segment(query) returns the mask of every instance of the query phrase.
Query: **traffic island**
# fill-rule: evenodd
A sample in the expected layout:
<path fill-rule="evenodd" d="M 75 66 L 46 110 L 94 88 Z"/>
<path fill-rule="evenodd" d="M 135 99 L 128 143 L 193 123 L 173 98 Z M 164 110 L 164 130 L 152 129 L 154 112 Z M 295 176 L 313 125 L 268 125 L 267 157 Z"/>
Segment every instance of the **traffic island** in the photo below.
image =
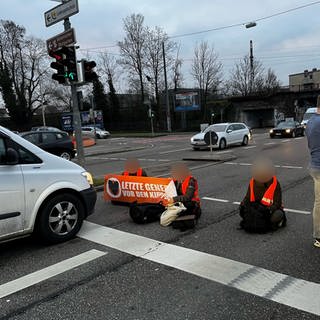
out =
<path fill-rule="evenodd" d="M 222 154 L 208 153 L 210 154 L 202 155 L 189 155 L 183 158 L 182 160 L 187 161 L 193 161 L 220 162 L 234 161 L 237 157 L 233 154 Z"/>

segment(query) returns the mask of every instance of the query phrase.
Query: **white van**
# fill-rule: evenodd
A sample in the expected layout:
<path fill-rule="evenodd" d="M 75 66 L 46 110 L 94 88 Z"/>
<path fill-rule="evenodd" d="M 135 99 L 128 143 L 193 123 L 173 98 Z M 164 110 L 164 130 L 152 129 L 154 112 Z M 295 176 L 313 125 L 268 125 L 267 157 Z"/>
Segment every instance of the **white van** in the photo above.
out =
<path fill-rule="evenodd" d="M 48 153 L 14 133 L 0 126 L 0 241 L 5 241 L 10 239 L 24 236 L 35 232 L 44 242 L 55 243 L 65 241 L 75 236 L 80 229 L 84 219 L 94 211 L 97 196 L 93 187 L 92 176 L 81 167 L 74 163 Z"/>
<path fill-rule="evenodd" d="M 317 108 L 308 108 L 305 113 L 302 121 L 301 124 L 301 126 L 302 124 L 305 128 L 310 118 L 315 114 L 316 114 L 317 110 Z"/>

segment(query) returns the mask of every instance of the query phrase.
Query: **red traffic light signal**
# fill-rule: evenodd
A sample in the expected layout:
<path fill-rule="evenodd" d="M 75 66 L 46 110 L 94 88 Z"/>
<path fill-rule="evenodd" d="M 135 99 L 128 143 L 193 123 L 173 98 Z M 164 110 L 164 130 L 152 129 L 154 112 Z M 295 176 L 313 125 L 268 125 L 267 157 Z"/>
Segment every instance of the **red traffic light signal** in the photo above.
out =
<path fill-rule="evenodd" d="M 91 61 L 83 60 L 83 64 L 84 80 L 86 82 L 92 82 L 97 79 L 98 79 L 98 75 L 92 70 L 96 67 L 96 63 L 95 61 Z"/>
<path fill-rule="evenodd" d="M 52 79 L 57 81 L 61 84 L 64 84 L 68 82 L 68 79 L 70 82 L 74 82 L 78 81 L 77 69 L 76 50 L 74 46 L 72 47 L 62 47 L 61 49 L 54 51 L 49 51 L 49 55 L 57 61 L 50 63 L 51 68 L 56 69 L 58 72 L 52 75 Z"/>

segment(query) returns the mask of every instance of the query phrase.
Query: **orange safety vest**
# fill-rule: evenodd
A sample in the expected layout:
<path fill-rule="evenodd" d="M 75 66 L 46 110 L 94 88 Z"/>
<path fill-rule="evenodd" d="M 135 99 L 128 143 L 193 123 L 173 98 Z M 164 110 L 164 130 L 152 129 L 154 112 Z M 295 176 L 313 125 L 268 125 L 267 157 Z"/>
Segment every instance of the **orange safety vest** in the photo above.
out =
<path fill-rule="evenodd" d="M 143 169 L 141 168 L 139 168 L 136 173 L 135 176 L 141 177 L 143 174 Z M 131 174 L 127 171 L 126 171 L 124 172 L 123 173 L 124 176 L 128 176 Z"/>
<path fill-rule="evenodd" d="M 276 176 L 273 177 L 273 181 L 272 183 L 266 191 L 262 199 L 261 200 L 261 204 L 265 205 L 265 206 L 269 207 L 273 204 L 274 200 L 274 194 L 278 183 L 277 180 Z M 250 182 L 250 202 L 255 202 L 254 187 L 254 179 L 252 178 Z"/>
<path fill-rule="evenodd" d="M 188 176 L 183 182 L 181 188 L 181 190 L 184 196 L 186 194 L 189 184 L 191 178 L 193 178 L 192 176 Z M 200 203 L 199 193 L 197 180 L 195 179 L 194 178 L 195 182 L 195 189 L 194 194 L 192 200 L 193 201 Z"/>

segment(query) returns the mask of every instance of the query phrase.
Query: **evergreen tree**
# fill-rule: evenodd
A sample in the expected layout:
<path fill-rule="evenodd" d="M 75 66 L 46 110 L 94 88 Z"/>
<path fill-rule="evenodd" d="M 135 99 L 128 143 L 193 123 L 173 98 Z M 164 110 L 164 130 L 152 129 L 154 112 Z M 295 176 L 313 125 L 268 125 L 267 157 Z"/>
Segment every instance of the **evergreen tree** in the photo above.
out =
<path fill-rule="evenodd" d="M 103 83 L 98 79 L 93 82 L 93 94 L 95 106 L 94 110 L 102 110 L 103 114 L 103 118 L 105 127 L 109 126 L 111 122 L 110 115 L 110 109 L 108 99 L 106 94 L 105 91 Z"/>

